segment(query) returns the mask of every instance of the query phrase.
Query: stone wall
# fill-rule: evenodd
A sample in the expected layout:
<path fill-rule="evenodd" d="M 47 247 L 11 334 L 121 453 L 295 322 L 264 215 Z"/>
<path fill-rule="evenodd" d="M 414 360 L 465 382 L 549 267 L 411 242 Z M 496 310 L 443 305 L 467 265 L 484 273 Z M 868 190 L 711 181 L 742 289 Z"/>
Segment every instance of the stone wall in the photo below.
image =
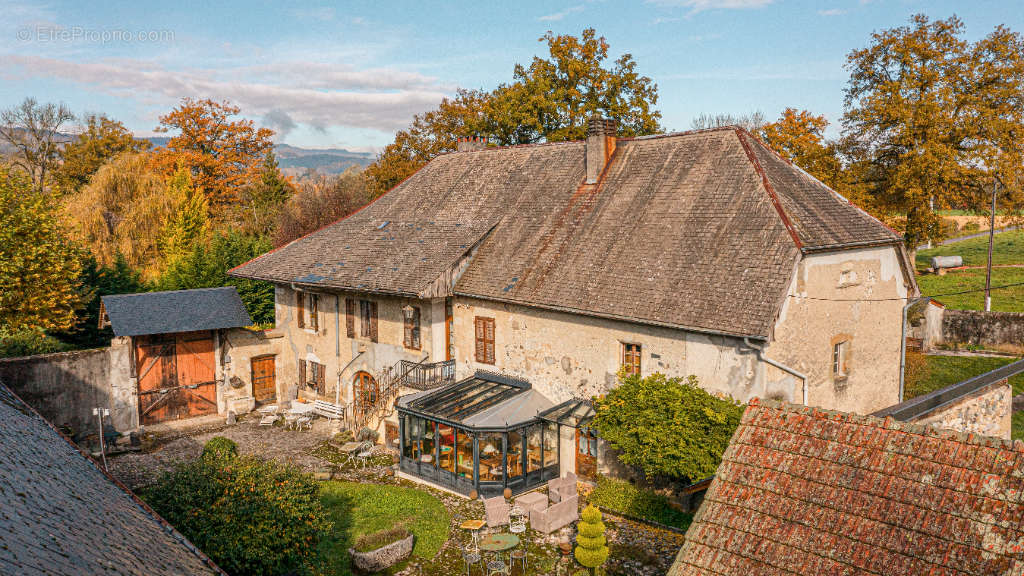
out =
<path fill-rule="evenodd" d="M 954 347 L 973 345 L 1009 351 L 1024 352 L 1024 314 L 1018 313 L 973 311 L 945 309 L 941 317 L 941 340 L 933 343 Z"/>
<path fill-rule="evenodd" d="M 806 255 L 799 263 L 776 326 L 774 340 L 767 348 L 766 355 L 807 375 L 807 404 L 824 408 L 866 414 L 899 402 L 900 341 L 902 330 L 902 308 L 909 291 L 897 250 L 891 246 Z M 845 375 L 840 378 L 833 374 L 833 345 L 840 340 L 848 342 Z"/>
<path fill-rule="evenodd" d="M 914 420 L 917 423 L 934 425 L 967 433 L 974 433 L 1006 439 L 1011 439 L 1012 393 L 1012 389 L 1007 381 L 1003 380 L 992 386 L 981 389 L 949 405 L 940 407 Z"/>
<path fill-rule="evenodd" d="M 0 359 L 0 380 L 8 387 L 49 421 L 59 427 L 68 429 L 76 439 L 97 432 L 97 420 L 92 414 L 92 408 L 111 406 L 114 396 L 113 390 L 110 385 L 111 359 L 110 350 L 104 348 L 16 358 Z"/>

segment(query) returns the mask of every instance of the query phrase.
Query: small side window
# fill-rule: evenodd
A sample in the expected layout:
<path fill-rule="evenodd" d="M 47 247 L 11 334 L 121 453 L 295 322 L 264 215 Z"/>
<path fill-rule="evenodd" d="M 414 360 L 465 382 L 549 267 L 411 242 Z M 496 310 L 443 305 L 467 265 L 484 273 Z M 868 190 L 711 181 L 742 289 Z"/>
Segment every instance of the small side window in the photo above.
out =
<path fill-rule="evenodd" d="M 641 376 L 641 364 L 642 348 L 640 344 L 630 343 L 622 343 L 622 361 L 621 363 L 627 374 Z"/>
<path fill-rule="evenodd" d="M 849 340 L 839 340 L 833 344 L 832 355 L 832 371 L 834 379 L 844 379 L 848 376 L 849 370 L 849 350 L 850 344 Z"/>

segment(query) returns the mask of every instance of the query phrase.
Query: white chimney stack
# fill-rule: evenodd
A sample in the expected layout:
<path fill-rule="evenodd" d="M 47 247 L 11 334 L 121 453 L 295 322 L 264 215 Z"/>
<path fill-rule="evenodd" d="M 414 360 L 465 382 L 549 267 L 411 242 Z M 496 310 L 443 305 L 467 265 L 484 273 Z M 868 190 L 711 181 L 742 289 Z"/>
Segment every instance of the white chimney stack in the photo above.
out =
<path fill-rule="evenodd" d="M 597 182 L 614 151 L 616 146 L 616 120 L 604 118 L 594 115 L 588 122 L 587 136 L 585 142 L 586 184 L 593 184 Z"/>

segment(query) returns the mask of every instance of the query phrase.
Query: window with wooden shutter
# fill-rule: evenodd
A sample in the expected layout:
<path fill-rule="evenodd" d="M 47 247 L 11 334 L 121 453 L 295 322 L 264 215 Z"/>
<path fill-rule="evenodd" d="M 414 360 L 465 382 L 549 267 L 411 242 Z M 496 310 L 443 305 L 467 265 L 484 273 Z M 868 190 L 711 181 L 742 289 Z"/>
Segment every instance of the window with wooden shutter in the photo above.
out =
<path fill-rule="evenodd" d="M 369 337 L 371 320 L 370 313 L 370 302 L 365 300 L 359 300 L 360 310 L 360 335 L 363 337 Z"/>
<path fill-rule="evenodd" d="M 315 390 L 318 395 L 325 395 L 325 382 L 326 366 L 322 364 L 314 362 L 311 363 L 313 375 L 311 379 L 310 386 Z"/>
<path fill-rule="evenodd" d="M 346 298 L 345 302 L 346 308 L 346 326 L 347 336 L 350 338 L 356 338 L 355 327 L 355 300 Z"/>
<path fill-rule="evenodd" d="M 309 327 L 314 331 L 318 331 L 318 308 L 319 298 L 317 294 L 309 294 L 310 306 L 309 305 L 310 315 Z"/>
<path fill-rule="evenodd" d="M 476 361 L 480 363 L 495 364 L 495 337 L 494 318 L 475 317 L 475 351 Z"/>
<path fill-rule="evenodd" d="M 641 361 L 642 349 L 641 344 L 623 343 L 622 365 L 627 374 L 637 375 L 641 375 Z"/>
<path fill-rule="evenodd" d="M 298 365 L 299 375 L 298 382 L 300 386 L 305 385 L 307 372 L 306 365 L 306 361 L 301 359 L 298 361 Z"/>
<path fill-rule="evenodd" d="M 421 331 L 420 327 L 421 319 L 420 307 L 412 307 L 412 313 L 406 316 L 403 310 L 404 320 L 404 347 L 419 350 L 421 347 L 420 337 L 421 339 Z"/>
<path fill-rule="evenodd" d="M 369 302 L 370 314 L 370 328 L 369 337 L 371 341 L 376 342 L 378 341 L 378 303 L 373 301 Z"/>
<path fill-rule="evenodd" d="M 300 329 L 305 327 L 305 294 L 301 292 L 296 292 L 296 317 L 297 325 Z"/>

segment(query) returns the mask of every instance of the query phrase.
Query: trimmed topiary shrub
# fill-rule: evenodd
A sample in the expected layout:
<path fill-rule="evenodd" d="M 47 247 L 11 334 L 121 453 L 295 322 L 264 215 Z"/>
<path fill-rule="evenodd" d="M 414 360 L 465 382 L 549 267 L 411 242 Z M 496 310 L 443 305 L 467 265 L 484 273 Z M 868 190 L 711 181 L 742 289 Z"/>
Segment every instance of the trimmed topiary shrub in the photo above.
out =
<path fill-rule="evenodd" d="M 581 518 L 577 526 L 578 533 L 576 538 L 577 546 L 574 553 L 576 560 L 593 574 L 596 568 L 600 566 L 607 560 L 609 554 L 605 534 L 605 526 L 602 521 L 602 516 L 599 510 L 592 505 L 588 505 L 581 514 Z"/>
<path fill-rule="evenodd" d="M 238 448 L 235 442 L 225 437 L 217 436 L 211 439 L 204 445 L 201 457 L 204 459 L 212 458 L 221 459 L 230 459 L 238 456 Z"/>
<path fill-rule="evenodd" d="M 154 509 L 227 572 L 235 576 L 266 576 L 304 572 L 315 555 L 320 538 L 331 528 L 319 499 L 319 486 L 312 478 L 295 468 L 249 456 L 222 457 L 231 451 L 227 443 L 217 442 L 210 446 L 209 455 L 181 466 L 162 477 L 154 487 L 145 491 L 142 496 Z"/>

